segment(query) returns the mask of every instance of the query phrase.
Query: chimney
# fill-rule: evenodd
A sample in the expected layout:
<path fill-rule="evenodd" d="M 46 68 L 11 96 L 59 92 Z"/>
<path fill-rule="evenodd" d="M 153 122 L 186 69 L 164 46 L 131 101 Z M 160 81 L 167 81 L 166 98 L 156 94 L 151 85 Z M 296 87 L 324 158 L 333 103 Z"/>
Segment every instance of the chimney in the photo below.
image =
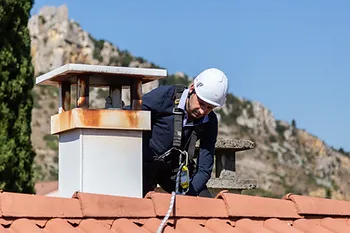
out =
<path fill-rule="evenodd" d="M 51 134 L 59 135 L 59 164 L 58 197 L 71 197 L 75 191 L 142 198 L 142 131 L 151 129 L 150 112 L 141 110 L 142 102 L 142 84 L 158 79 L 164 78 L 167 74 L 166 70 L 160 69 L 153 69 L 77 64 L 67 64 L 36 78 L 36 84 L 59 86 L 59 107 L 58 114 L 51 116 Z M 110 96 L 112 97 L 111 108 L 89 109 L 89 87 L 109 87 Z M 131 108 L 127 110 L 122 109 L 122 91 L 124 86 L 130 86 L 130 100 Z M 76 88 L 76 100 L 71 108 L 71 88 L 74 84 Z"/>

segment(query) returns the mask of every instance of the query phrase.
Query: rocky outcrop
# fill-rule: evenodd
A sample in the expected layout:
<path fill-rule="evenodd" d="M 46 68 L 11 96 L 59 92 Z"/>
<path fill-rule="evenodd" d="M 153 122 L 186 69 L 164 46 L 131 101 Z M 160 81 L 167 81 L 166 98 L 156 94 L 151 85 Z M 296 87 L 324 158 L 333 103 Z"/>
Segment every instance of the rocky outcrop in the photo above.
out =
<path fill-rule="evenodd" d="M 297 193 L 311 195 L 322 195 L 326 197 L 341 199 L 349 199 L 350 183 L 345 181 L 346 177 L 350 175 L 350 157 L 348 153 L 343 153 L 330 147 L 316 136 L 312 135 L 305 131 L 297 128 L 295 119 L 290 123 L 274 119 L 273 114 L 260 103 L 250 101 L 237 98 L 231 96 L 228 103 L 221 109 L 216 112 L 220 115 L 221 122 L 222 134 L 226 137 L 237 137 L 249 139 L 256 143 L 255 149 L 241 153 L 237 153 L 237 173 L 249 178 L 254 178 L 258 180 L 258 187 L 264 190 L 264 194 L 275 195 L 282 195 L 287 192 Z"/>

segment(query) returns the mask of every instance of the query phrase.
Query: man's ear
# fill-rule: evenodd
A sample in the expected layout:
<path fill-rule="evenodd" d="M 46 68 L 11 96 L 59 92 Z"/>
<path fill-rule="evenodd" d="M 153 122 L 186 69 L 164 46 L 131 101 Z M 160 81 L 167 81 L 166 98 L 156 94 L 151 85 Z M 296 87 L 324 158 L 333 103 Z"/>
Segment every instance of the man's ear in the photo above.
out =
<path fill-rule="evenodd" d="M 188 97 L 187 95 L 188 99 L 193 93 L 195 93 L 194 85 L 192 82 L 189 86 Z"/>

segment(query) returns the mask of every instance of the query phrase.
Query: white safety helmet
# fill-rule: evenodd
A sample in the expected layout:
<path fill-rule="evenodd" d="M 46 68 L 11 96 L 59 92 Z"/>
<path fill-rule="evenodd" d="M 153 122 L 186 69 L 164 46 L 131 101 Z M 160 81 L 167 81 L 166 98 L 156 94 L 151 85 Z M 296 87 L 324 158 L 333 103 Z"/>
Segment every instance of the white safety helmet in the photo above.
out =
<path fill-rule="evenodd" d="M 195 91 L 199 98 L 207 103 L 218 107 L 224 105 L 226 98 L 229 86 L 227 77 L 221 70 L 214 68 L 210 68 L 201 72 L 194 80 L 194 85 Z"/>

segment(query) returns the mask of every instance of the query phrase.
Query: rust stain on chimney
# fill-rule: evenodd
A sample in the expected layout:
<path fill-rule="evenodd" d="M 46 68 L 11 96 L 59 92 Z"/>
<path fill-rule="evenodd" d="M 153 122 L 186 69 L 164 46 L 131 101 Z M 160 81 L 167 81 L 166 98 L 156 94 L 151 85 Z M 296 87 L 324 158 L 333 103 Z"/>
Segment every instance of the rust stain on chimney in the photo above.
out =
<path fill-rule="evenodd" d="M 55 133 L 64 131 L 75 128 L 89 128 L 112 129 L 128 129 L 132 130 L 137 129 L 145 130 L 150 129 L 150 114 L 144 111 L 126 110 L 117 110 L 95 109 L 86 109 L 76 108 L 71 110 L 52 116 L 52 132 Z"/>
<path fill-rule="evenodd" d="M 83 109 L 80 111 L 79 112 L 79 119 L 83 125 L 84 126 L 89 126 L 96 127 L 101 125 L 101 117 L 103 113 L 102 114 L 101 110 L 95 109 L 91 109 L 87 110 Z"/>
<path fill-rule="evenodd" d="M 51 121 L 51 133 L 58 131 L 64 131 L 69 129 L 73 127 L 74 120 L 72 116 L 72 111 L 68 110 L 68 111 L 63 112 L 60 114 L 59 114 L 52 116 Z"/>
<path fill-rule="evenodd" d="M 83 126 L 98 127 L 100 127 L 107 124 L 108 125 L 113 125 L 114 122 L 118 121 L 118 125 L 123 127 L 126 128 L 135 128 L 139 126 L 139 119 L 138 115 L 136 111 L 128 110 L 120 110 L 120 112 L 113 112 L 113 110 L 107 110 L 91 109 L 87 110 L 81 109 L 79 112 L 79 118 Z"/>
<path fill-rule="evenodd" d="M 66 121 L 65 124 L 67 127 L 67 128 L 72 126 L 72 111 L 68 111 L 64 113 L 68 114 L 67 115 Z"/>
<path fill-rule="evenodd" d="M 127 121 L 126 123 L 127 123 L 130 128 L 134 128 L 138 127 L 139 123 L 138 115 L 136 111 L 124 111 L 124 113 L 126 117 L 125 117 Z"/>

